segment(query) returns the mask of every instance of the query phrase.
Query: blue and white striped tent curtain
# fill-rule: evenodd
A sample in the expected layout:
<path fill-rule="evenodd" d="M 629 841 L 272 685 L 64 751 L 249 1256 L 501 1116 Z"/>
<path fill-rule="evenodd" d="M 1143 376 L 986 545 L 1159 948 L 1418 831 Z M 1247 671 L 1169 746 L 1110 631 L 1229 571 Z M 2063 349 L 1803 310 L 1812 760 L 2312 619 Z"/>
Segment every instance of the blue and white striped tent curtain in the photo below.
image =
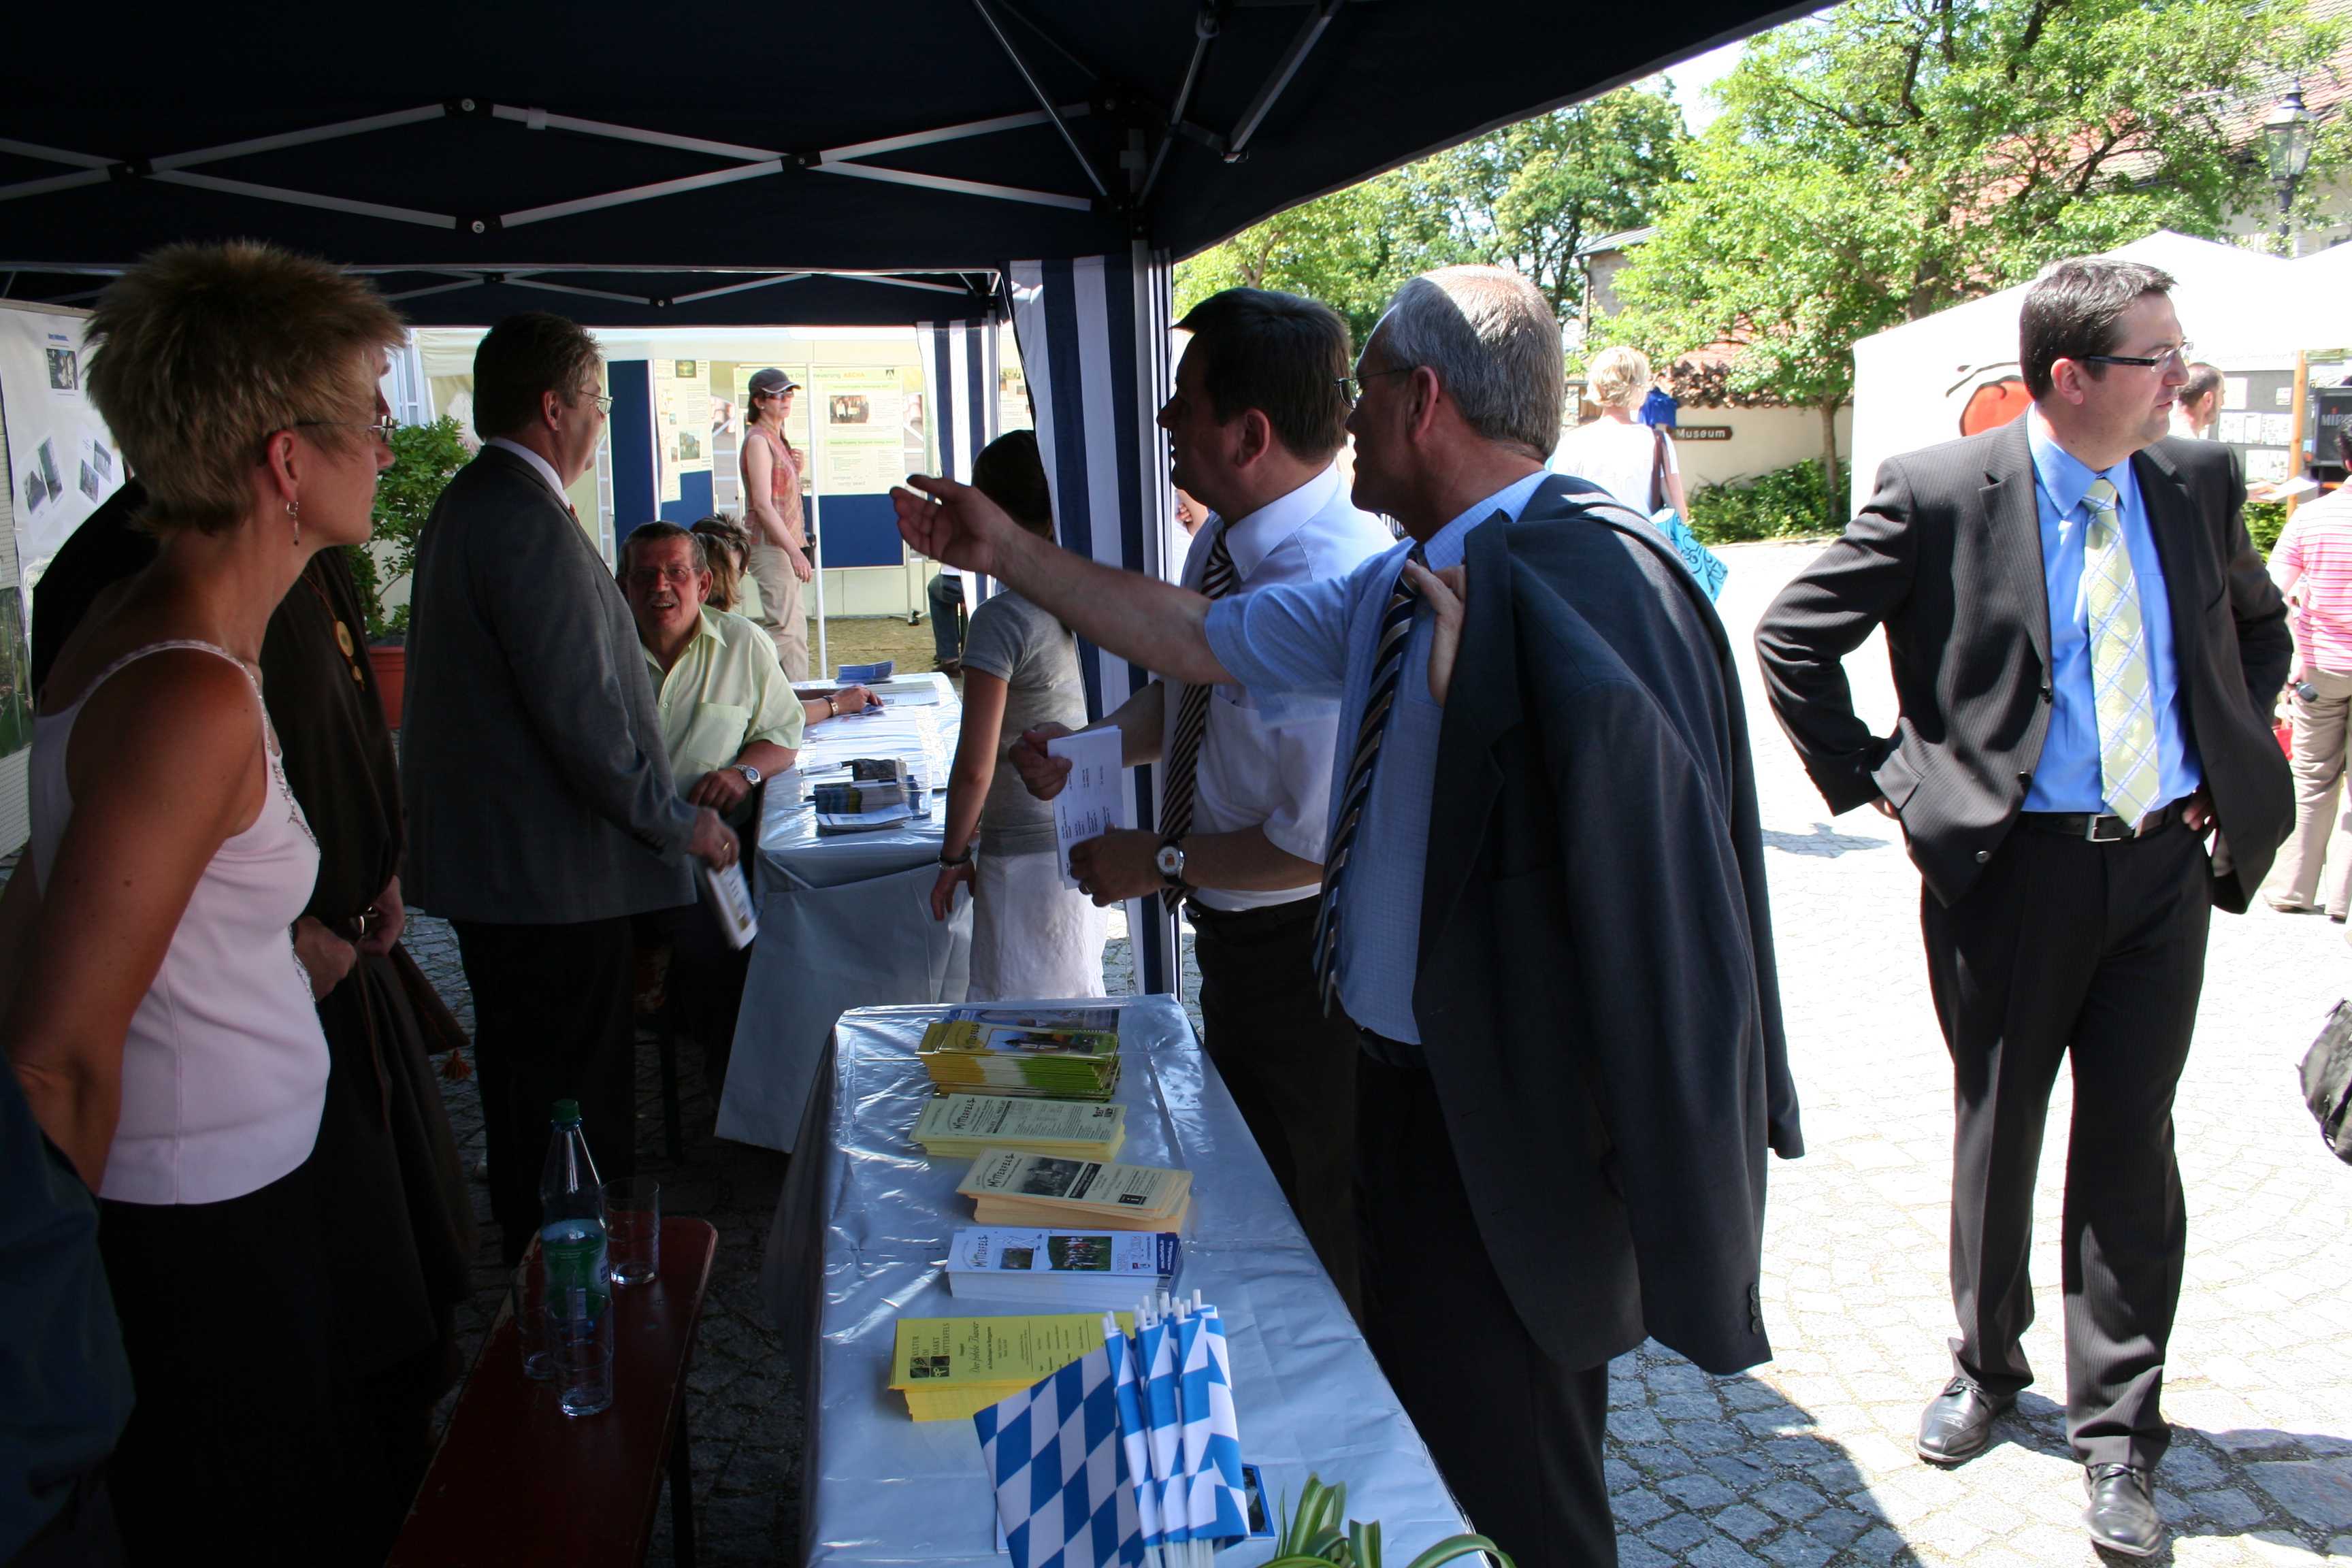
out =
<path fill-rule="evenodd" d="M 1172 268 L 1170 257 L 1139 244 L 1126 255 L 1012 263 L 1013 319 L 1050 489 L 1060 544 L 1107 564 L 1174 580 L 1183 564 L 1169 546 L 1174 500 L 1156 415 L 1172 387 L 1170 340 Z M 1156 897 L 1126 905 L 1142 990 L 1173 992 L 1179 980 L 1175 925 Z M 1088 644 L 1080 647 L 1089 713 L 1097 717 L 1119 706 L 1151 679 L 1151 672 Z M 1157 769 L 1147 764 L 1129 772 L 1129 821 L 1149 828 L 1157 822 Z"/>
<path fill-rule="evenodd" d="M 1001 434 L 999 414 L 999 324 L 994 321 L 918 324 L 930 384 L 940 472 L 960 482 L 970 483 L 976 456 Z M 967 607 L 974 607 L 993 591 L 993 583 L 971 572 L 961 572 Z"/>

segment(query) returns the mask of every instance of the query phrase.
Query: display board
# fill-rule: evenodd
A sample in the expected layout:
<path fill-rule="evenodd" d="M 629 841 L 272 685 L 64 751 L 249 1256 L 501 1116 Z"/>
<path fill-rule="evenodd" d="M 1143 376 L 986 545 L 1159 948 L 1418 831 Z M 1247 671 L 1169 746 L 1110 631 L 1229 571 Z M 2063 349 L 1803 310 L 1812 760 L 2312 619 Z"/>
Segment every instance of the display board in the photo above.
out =
<path fill-rule="evenodd" d="M 2295 458 L 2297 433 L 2293 427 L 2294 374 L 2291 366 L 2275 369 L 2224 370 L 2216 438 L 2240 451 L 2247 481 L 2279 483 L 2300 469 Z"/>
<path fill-rule="evenodd" d="M 86 311 L 0 302 L 0 449 L 5 449 L 7 498 L 0 509 L 0 854 L 19 847 L 30 833 L 25 780 L 32 731 L 33 695 L 28 687 L 31 591 L 47 563 L 70 535 L 123 481 L 123 467 L 112 437 L 84 394 Z"/>
<path fill-rule="evenodd" d="M 707 363 L 696 360 L 656 359 L 652 365 L 659 475 L 657 501 L 668 504 L 682 500 L 685 475 L 711 473 L 712 399 Z"/>

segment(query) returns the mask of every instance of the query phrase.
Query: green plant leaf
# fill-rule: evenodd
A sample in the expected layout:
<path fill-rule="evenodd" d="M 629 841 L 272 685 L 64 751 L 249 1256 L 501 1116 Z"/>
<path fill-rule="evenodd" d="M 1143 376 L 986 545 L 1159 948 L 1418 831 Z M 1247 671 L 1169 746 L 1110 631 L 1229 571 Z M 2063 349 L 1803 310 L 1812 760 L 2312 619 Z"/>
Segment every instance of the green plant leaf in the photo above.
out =
<path fill-rule="evenodd" d="M 1497 1568 L 1515 1568 L 1514 1561 L 1488 1538 L 1476 1533 L 1465 1533 L 1449 1537 L 1433 1545 L 1412 1560 L 1407 1568 L 1438 1568 L 1438 1565 L 1474 1552 L 1484 1552 L 1493 1559 Z"/>

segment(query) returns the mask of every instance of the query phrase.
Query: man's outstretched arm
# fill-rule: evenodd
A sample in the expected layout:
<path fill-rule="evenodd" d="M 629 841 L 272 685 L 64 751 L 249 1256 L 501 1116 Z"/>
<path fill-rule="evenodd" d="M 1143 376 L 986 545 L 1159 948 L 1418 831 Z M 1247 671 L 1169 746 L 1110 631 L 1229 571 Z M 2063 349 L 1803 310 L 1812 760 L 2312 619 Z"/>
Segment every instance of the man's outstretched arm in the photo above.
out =
<path fill-rule="evenodd" d="M 1200 685 L 1231 684 L 1234 679 L 1212 651 L 1203 629 L 1210 601 L 1206 596 L 1133 572 L 1109 568 L 1060 548 L 1020 527 L 976 489 L 947 479 L 916 475 L 891 493 L 902 537 L 917 552 L 953 566 L 997 577 L 1094 644 L 1171 679 Z"/>

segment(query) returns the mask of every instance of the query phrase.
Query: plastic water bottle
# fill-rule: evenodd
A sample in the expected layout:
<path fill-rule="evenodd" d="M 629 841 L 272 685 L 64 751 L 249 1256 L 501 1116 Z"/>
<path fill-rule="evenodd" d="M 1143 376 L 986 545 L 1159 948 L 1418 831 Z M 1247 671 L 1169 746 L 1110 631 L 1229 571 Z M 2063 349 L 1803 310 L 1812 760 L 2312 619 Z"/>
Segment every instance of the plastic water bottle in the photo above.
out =
<path fill-rule="evenodd" d="M 614 1328 L 602 1187 L 583 1132 L 578 1102 L 567 1100 L 555 1102 L 552 1135 L 541 1184 L 543 1215 L 541 1236 L 545 1342 L 562 1411 L 569 1415 L 589 1415 L 608 1407 L 614 1396 Z"/>

